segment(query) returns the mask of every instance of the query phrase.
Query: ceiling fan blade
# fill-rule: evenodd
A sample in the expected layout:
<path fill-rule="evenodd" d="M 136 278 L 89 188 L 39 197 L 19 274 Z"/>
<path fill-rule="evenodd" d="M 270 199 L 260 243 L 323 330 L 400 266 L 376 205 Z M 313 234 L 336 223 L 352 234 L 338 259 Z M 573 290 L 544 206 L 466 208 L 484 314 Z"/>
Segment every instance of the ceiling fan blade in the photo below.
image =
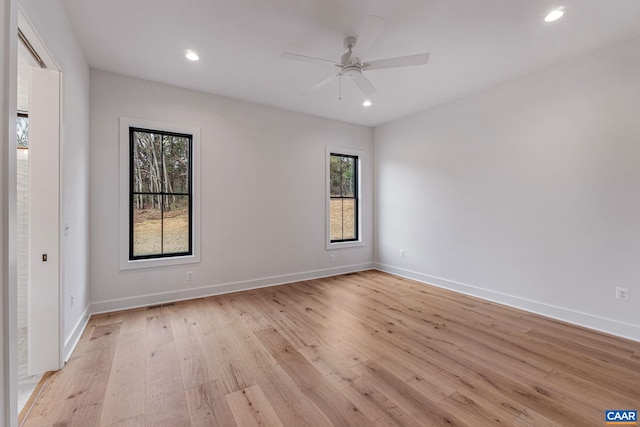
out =
<path fill-rule="evenodd" d="M 338 65 L 335 61 L 314 57 L 286 52 L 285 52 L 280 55 L 281 58 L 301 61 L 313 63 L 323 64 Z"/>
<path fill-rule="evenodd" d="M 371 70 L 399 67 L 421 65 L 425 64 L 429 61 L 430 53 L 422 53 L 424 54 L 419 54 L 385 59 L 370 61 L 363 64 L 363 69 L 368 71 Z"/>
<path fill-rule="evenodd" d="M 352 51 L 353 52 L 352 57 L 356 57 L 361 59 L 366 55 L 373 45 L 384 28 L 385 21 L 383 18 L 373 15 L 369 15 L 366 19 L 364 26 L 357 39 L 357 41 Z"/>
<path fill-rule="evenodd" d="M 368 78 L 363 74 L 361 74 L 353 80 L 355 83 L 366 97 L 370 96 L 378 91 L 377 90 Z"/>
<path fill-rule="evenodd" d="M 336 74 L 324 80 L 323 80 L 312 87 L 303 92 L 304 93 L 308 93 L 316 91 L 329 84 L 334 81 L 334 80 L 340 76 L 340 74 Z"/>

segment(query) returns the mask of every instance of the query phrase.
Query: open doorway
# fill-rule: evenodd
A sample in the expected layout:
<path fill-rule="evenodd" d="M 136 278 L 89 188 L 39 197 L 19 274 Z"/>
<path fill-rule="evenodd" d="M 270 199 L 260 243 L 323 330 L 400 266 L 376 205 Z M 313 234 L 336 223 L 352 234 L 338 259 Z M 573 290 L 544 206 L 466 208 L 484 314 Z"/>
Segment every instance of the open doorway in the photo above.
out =
<path fill-rule="evenodd" d="M 58 71 L 50 68 L 34 46 L 43 47 L 24 18 L 20 16 L 19 22 L 17 102 L 17 180 L 16 241 L 17 257 L 17 345 L 18 409 L 21 413 L 43 374 L 60 368 L 59 257 L 60 250 L 59 231 L 59 173 L 60 79 Z"/>

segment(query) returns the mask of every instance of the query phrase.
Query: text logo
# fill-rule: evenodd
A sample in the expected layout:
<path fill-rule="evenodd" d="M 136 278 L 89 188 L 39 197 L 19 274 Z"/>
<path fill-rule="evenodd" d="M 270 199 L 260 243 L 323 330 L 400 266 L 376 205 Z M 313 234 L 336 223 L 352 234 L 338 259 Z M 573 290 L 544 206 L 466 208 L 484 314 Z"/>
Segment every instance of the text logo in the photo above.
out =
<path fill-rule="evenodd" d="M 605 420 L 607 425 L 637 425 L 638 421 L 637 414 L 637 410 L 605 410 Z"/>

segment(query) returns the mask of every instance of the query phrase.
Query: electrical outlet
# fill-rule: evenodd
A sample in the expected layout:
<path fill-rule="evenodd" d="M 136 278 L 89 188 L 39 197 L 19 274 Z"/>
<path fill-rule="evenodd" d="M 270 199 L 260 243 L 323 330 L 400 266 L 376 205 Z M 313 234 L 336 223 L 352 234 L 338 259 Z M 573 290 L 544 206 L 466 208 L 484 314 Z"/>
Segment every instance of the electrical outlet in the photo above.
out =
<path fill-rule="evenodd" d="M 616 287 L 616 299 L 623 300 L 629 300 L 629 289 L 627 288 Z"/>
<path fill-rule="evenodd" d="M 335 262 L 335 255 L 333 254 L 330 255 L 330 260 L 331 262 Z"/>
<path fill-rule="evenodd" d="M 405 257 L 405 252 L 404 250 L 400 250 L 400 257 Z"/>
<path fill-rule="evenodd" d="M 74 305 L 74 294 L 70 294 L 70 307 L 73 307 Z"/>
<path fill-rule="evenodd" d="M 193 280 L 193 272 L 189 271 L 190 272 L 187 272 L 186 276 L 186 280 L 189 281 Z"/>

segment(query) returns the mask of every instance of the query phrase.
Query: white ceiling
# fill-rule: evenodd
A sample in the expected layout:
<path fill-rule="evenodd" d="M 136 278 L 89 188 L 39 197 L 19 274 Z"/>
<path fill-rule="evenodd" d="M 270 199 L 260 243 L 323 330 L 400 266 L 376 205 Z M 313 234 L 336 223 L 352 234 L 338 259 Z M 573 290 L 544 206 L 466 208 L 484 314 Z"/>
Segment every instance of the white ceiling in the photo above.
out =
<path fill-rule="evenodd" d="M 640 36 L 640 1 L 636 0 L 214 0 L 63 0 L 91 67 L 113 72 L 368 126 L 376 126 L 505 81 L 557 62 L 627 39 Z M 334 67 L 282 59 L 278 56 L 285 51 L 336 60 L 344 52 L 342 41 L 345 35 L 358 33 L 370 13 L 385 18 L 385 28 L 365 58 L 369 60 L 425 52 L 431 52 L 431 60 L 427 66 L 370 71 L 366 74 L 379 91 L 371 97 L 374 105 L 366 110 L 361 105 L 363 96 L 352 82 L 343 82 L 343 101 L 338 101 L 338 82 L 310 94 L 300 93 L 336 72 Z M 552 23 L 542 22 L 546 12 L 558 6 L 565 6 L 569 11 L 563 20 Z M 202 59 L 191 63 L 183 57 L 187 48 L 196 51 Z"/>

